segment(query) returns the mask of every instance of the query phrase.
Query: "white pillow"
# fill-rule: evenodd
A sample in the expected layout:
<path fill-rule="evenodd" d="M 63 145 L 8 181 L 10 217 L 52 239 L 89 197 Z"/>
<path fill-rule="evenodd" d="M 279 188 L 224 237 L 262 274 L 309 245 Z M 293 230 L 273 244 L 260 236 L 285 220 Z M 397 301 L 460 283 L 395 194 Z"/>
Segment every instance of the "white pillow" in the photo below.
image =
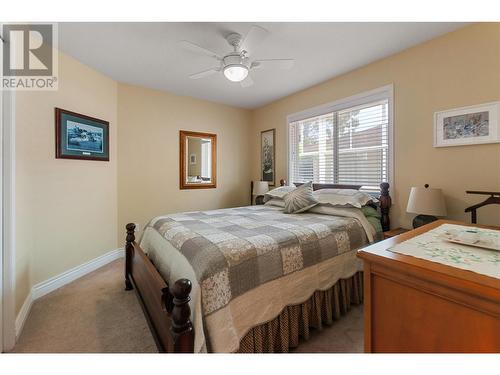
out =
<path fill-rule="evenodd" d="M 353 189 L 321 189 L 313 192 L 313 197 L 321 204 L 328 204 L 334 206 L 350 206 L 360 208 L 371 202 L 378 202 L 378 200 L 372 196 L 366 193 Z"/>
<path fill-rule="evenodd" d="M 275 206 L 283 208 L 285 207 L 285 203 L 283 199 L 279 198 L 273 198 L 268 201 L 264 203 L 264 205 L 269 206 Z"/>
<path fill-rule="evenodd" d="M 284 196 L 288 193 L 296 189 L 296 187 L 294 186 L 282 186 L 271 190 L 264 195 L 264 202 L 266 202 L 272 199 L 283 199 Z"/>

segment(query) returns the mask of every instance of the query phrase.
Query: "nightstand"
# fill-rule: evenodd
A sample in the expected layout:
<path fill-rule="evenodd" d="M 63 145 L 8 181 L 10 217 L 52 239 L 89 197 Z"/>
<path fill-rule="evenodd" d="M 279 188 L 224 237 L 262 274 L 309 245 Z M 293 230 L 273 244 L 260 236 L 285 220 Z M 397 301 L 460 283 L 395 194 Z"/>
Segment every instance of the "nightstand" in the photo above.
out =
<path fill-rule="evenodd" d="M 409 229 L 406 229 L 398 227 L 388 231 L 383 232 L 384 238 L 385 239 L 389 238 L 394 237 L 401 234 L 409 231 Z"/>

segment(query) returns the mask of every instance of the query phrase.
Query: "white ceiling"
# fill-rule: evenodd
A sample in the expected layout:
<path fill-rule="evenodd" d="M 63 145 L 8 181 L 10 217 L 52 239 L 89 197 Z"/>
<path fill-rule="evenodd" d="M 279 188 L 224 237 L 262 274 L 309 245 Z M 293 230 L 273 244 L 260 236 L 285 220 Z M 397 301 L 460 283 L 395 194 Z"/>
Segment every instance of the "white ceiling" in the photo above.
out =
<path fill-rule="evenodd" d="M 181 40 L 189 40 L 223 55 L 231 49 L 223 37 L 232 32 L 238 32 L 244 36 L 251 27 L 252 23 L 59 23 L 59 48 L 75 58 L 118 81 L 239 107 L 255 108 L 344 73 L 461 27 L 465 23 L 256 23 L 271 32 L 255 51 L 250 51 L 251 59 L 276 58 L 292 58 L 296 60 L 292 70 L 256 69 L 250 73 L 255 84 L 245 89 L 237 83 L 232 83 L 219 74 L 196 80 L 189 79 L 187 75 L 215 66 L 213 59 L 184 50 L 176 43 Z"/>

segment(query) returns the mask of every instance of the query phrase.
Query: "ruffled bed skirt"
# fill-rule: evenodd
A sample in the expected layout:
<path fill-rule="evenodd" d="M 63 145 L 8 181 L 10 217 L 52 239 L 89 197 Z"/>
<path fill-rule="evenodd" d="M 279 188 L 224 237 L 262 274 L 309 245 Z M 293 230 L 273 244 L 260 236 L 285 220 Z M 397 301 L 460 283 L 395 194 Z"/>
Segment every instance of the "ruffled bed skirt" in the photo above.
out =
<path fill-rule="evenodd" d="M 305 340 L 309 340 L 310 328 L 321 330 L 324 325 L 330 325 L 337 320 L 350 309 L 351 304 L 360 304 L 363 300 L 363 272 L 359 272 L 347 279 L 341 279 L 327 291 L 316 291 L 309 300 L 301 304 L 287 307 L 274 319 L 251 329 L 240 341 L 239 353 L 268 353 L 279 352 L 286 353 L 291 348 L 298 347 L 300 336 Z"/>

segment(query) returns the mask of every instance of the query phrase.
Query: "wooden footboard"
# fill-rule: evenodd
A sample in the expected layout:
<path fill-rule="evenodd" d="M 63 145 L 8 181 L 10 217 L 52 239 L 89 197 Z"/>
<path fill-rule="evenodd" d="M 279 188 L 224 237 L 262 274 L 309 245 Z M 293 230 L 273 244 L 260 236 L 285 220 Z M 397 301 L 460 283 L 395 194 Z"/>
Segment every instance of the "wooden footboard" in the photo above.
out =
<path fill-rule="evenodd" d="M 143 250 L 135 241 L 135 224 L 129 222 L 126 226 L 127 233 L 125 249 L 126 253 L 125 272 L 125 290 L 135 289 L 138 298 L 160 352 L 183 353 L 194 353 L 194 332 L 190 317 L 191 313 L 189 304 L 192 285 L 189 279 L 179 279 L 170 287 L 154 266 Z"/>

